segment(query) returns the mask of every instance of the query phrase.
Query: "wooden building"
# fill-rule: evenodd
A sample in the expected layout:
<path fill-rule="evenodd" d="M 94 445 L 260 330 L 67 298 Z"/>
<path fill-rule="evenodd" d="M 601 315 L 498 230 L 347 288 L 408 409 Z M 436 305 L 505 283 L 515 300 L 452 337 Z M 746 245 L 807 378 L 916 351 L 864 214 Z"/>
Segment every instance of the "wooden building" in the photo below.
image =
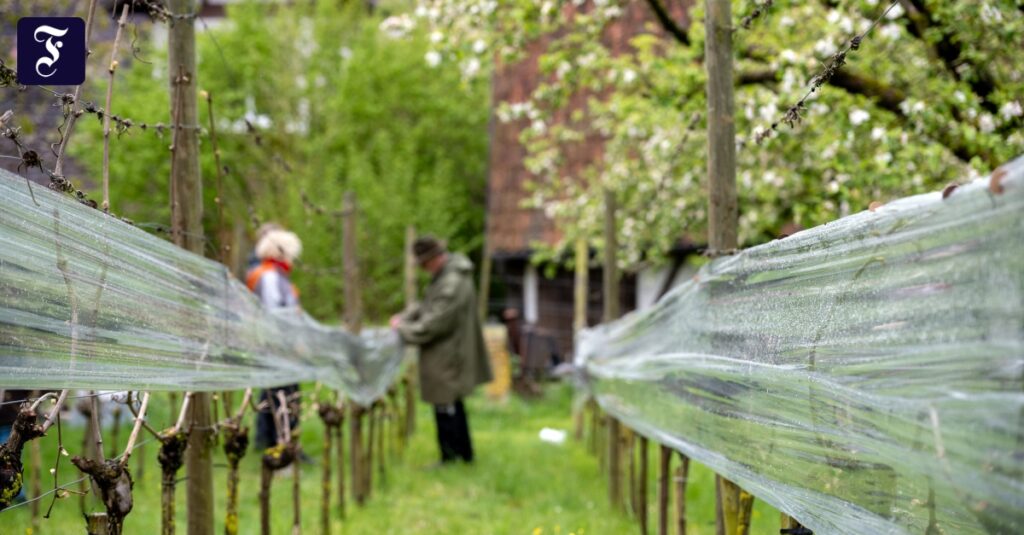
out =
<path fill-rule="evenodd" d="M 520 134 L 529 124 L 527 119 L 508 122 L 494 121 L 492 126 L 488 186 L 487 238 L 493 261 L 492 289 L 488 306 L 490 316 L 498 318 L 504 309 L 516 309 L 527 327 L 523 351 L 556 352 L 563 360 L 571 358 L 573 346 L 574 274 L 563 268 L 548 276 L 529 261 L 536 243 L 555 244 L 561 237 L 553 221 L 540 210 L 523 207 L 529 181 L 533 178 L 525 165 L 526 150 L 520 143 Z M 623 312 L 649 305 L 666 289 L 687 279 L 690 275 L 680 272 L 685 265 L 684 257 L 696 249 L 681 243 L 671 268 L 642 270 L 622 275 L 618 298 Z M 551 38 L 542 38 L 530 44 L 525 59 L 517 63 L 500 65 L 496 68 L 492 86 L 492 104 L 525 102 L 543 79 L 538 67 L 538 60 Z M 654 33 L 664 36 L 648 1 L 636 0 L 626 5 L 621 16 L 605 30 L 605 45 L 616 53 L 629 53 L 631 39 L 642 33 Z M 593 132 L 581 142 L 568 147 L 563 155 L 565 172 L 574 175 L 586 168 L 602 154 L 603 140 Z M 597 262 L 591 262 L 587 322 L 591 326 L 600 322 L 604 296 L 600 286 L 602 274 Z M 674 0 L 665 6 L 681 27 L 689 26 L 685 8 L 693 0 Z M 555 123 L 567 121 L 571 110 L 583 106 L 587 95 L 577 95 L 568 108 L 553 119 Z"/>

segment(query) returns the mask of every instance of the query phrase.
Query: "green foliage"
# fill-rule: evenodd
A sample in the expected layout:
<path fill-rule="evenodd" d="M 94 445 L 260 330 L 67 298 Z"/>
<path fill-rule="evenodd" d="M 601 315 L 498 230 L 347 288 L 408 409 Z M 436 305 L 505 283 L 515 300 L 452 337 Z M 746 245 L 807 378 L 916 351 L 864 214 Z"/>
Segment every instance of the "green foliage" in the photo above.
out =
<path fill-rule="evenodd" d="M 476 253 L 481 247 L 486 176 L 488 101 L 485 81 L 464 81 L 459 70 L 450 65 L 431 67 L 424 59 L 428 39 L 415 29 L 397 36 L 381 31 L 382 18 L 365 14 L 358 3 L 343 8 L 334 3 L 279 5 L 251 2 L 231 6 L 225 23 L 209 31 L 199 31 L 199 89 L 212 96 L 217 143 L 226 172 L 223 179 L 224 227 L 216 215 L 217 173 L 212 152 L 207 103 L 200 96 L 199 111 L 201 160 L 206 199 L 204 223 L 209 241 L 207 255 L 218 259 L 220 243 L 231 243 L 233 234 L 246 235 L 227 260 L 241 264 L 251 244 L 253 220 L 278 222 L 297 232 L 305 248 L 294 273 L 304 308 L 320 318 L 337 317 L 342 308 L 340 211 L 345 190 L 354 191 L 359 204 L 359 256 L 366 317 L 374 322 L 402 308 L 402 258 L 406 225 L 448 238 L 453 249 Z M 149 228 L 169 222 L 168 190 L 170 130 L 158 135 L 151 126 L 157 121 L 169 122 L 170 87 L 163 43 L 153 43 L 140 53 L 147 62 L 124 60 L 115 83 L 114 113 L 150 124 L 146 133 L 134 127 L 111 142 L 111 194 L 113 210 Z M 101 176 L 102 127 L 87 116 L 71 148 L 93 177 Z M 86 94 L 98 103 L 106 89 L 106 76 L 91 78 Z"/>

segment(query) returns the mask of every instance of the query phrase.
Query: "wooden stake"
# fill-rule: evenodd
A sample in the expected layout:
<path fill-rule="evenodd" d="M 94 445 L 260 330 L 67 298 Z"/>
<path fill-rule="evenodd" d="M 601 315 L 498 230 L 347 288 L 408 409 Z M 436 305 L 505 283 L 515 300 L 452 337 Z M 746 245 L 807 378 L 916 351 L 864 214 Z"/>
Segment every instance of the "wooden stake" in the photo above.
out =
<path fill-rule="evenodd" d="M 637 486 L 636 439 L 636 435 L 631 428 L 623 426 L 625 433 L 625 453 L 628 458 L 628 481 L 629 511 L 635 518 L 639 518 L 639 510 L 638 503 L 639 499 Z"/>
<path fill-rule="evenodd" d="M 293 516 L 292 535 L 301 535 L 301 470 L 299 458 L 297 456 L 292 462 L 293 482 L 292 480 Z"/>
<path fill-rule="evenodd" d="M 58 148 L 56 160 L 54 168 L 54 174 L 58 176 L 62 176 L 63 166 L 67 145 L 73 131 L 74 124 L 79 116 L 75 113 L 71 113 L 67 119 L 67 124 Z M 87 47 L 90 39 L 97 4 L 97 0 L 90 0 L 87 10 L 87 15 L 85 29 L 85 38 Z M 73 94 L 73 100 L 77 106 L 82 85 L 77 85 Z M 91 53 L 91 49 L 87 49 L 87 58 Z"/>
<path fill-rule="evenodd" d="M 345 519 L 346 513 L 345 467 L 346 461 L 345 457 L 344 426 L 345 411 L 343 407 L 340 425 L 336 428 L 337 446 L 338 474 L 338 495 L 340 514 L 341 518 Z"/>
<path fill-rule="evenodd" d="M 716 530 L 719 535 L 748 535 L 753 497 L 737 485 L 724 477 L 716 475 L 716 507 L 720 512 L 716 516 Z"/>
<path fill-rule="evenodd" d="M 619 421 L 613 417 L 608 417 L 607 433 L 609 478 L 609 499 L 613 508 L 619 509 L 623 508 L 622 491 L 621 485 L 622 483 L 622 456 L 621 451 L 622 439 Z"/>
<path fill-rule="evenodd" d="M 648 498 L 647 494 L 648 472 L 648 439 L 643 436 L 639 436 L 640 459 L 638 485 L 638 506 L 639 522 L 642 535 L 646 535 L 648 530 Z"/>
<path fill-rule="evenodd" d="M 589 252 L 586 240 L 581 238 L 576 240 L 575 255 L 574 302 L 574 332 L 578 333 L 587 327 L 587 309 L 589 257 Z M 591 406 L 592 401 L 588 398 L 574 413 L 574 436 L 578 442 L 583 439 L 585 418 L 587 409 Z"/>
<path fill-rule="evenodd" d="M 735 134 L 733 91 L 733 68 L 731 0 L 705 0 L 706 10 L 706 47 L 708 123 L 709 229 L 709 247 L 713 255 L 733 252 L 738 246 L 737 232 L 738 210 L 736 189 Z"/>
<path fill-rule="evenodd" d="M 604 189 L 605 210 L 604 241 L 603 289 L 604 322 L 611 322 L 618 318 L 620 313 L 617 260 L 617 246 L 616 199 L 612 190 Z M 609 477 L 609 498 L 613 507 L 618 508 L 623 507 L 622 495 L 621 434 L 619 422 L 614 417 L 608 416 L 607 436 Z"/>
<path fill-rule="evenodd" d="M 478 298 L 478 313 L 481 324 L 484 324 L 487 320 L 491 281 L 493 265 L 492 252 L 490 246 L 490 241 L 485 236 L 485 242 L 481 260 L 480 275 L 480 292 Z"/>
<path fill-rule="evenodd" d="M 677 535 L 686 535 L 686 489 L 688 481 L 688 475 L 690 460 L 686 455 L 680 453 L 680 465 L 676 468 L 674 481 L 675 485 L 674 493 L 675 499 L 676 525 Z"/>
<path fill-rule="evenodd" d="M 362 465 L 364 455 L 362 443 L 362 416 L 365 411 L 356 404 L 353 403 L 350 410 L 349 421 L 350 426 L 349 433 L 350 444 L 349 453 L 351 461 L 350 470 L 351 489 L 353 498 L 357 505 L 361 506 L 365 504 L 366 497 L 363 484 Z"/>
<path fill-rule="evenodd" d="M 811 535 L 812 531 L 808 530 L 799 522 L 795 519 L 784 513 L 780 513 L 780 533 L 787 534 L 793 534 L 793 535 L 806 533 Z"/>
<path fill-rule="evenodd" d="M 112 413 L 113 423 L 111 433 L 111 455 L 109 456 L 113 457 L 117 455 L 117 450 L 119 442 L 121 426 L 121 417 L 122 411 L 120 406 L 115 405 L 111 412 Z"/>
<path fill-rule="evenodd" d="M 117 23 L 117 28 L 114 39 L 108 69 L 108 83 L 106 95 L 106 102 L 103 115 L 103 199 L 101 208 L 108 213 L 110 209 L 109 178 L 110 130 L 112 96 L 116 69 L 118 65 L 117 59 L 121 37 L 126 22 L 130 4 L 126 3 L 122 9 L 121 15 Z"/>
<path fill-rule="evenodd" d="M 324 432 L 324 440 L 322 458 L 322 470 L 321 489 L 322 493 L 321 504 L 321 534 L 328 535 L 331 533 L 330 510 L 332 475 L 332 467 L 331 467 L 333 448 L 333 440 L 335 432 L 335 427 L 325 423 Z"/>
<path fill-rule="evenodd" d="M 712 256 L 734 253 L 738 246 L 738 209 L 736 189 L 735 124 L 734 119 L 732 29 L 731 0 L 705 0 L 706 12 L 706 47 L 708 122 L 709 230 L 709 251 Z M 716 475 L 716 526 L 718 535 L 739 535 L 748 533 L 752 497 L 737 485 L 722 477 Z"/>
<path fill-rule="evenodd" d="M 84 515 L 87 523 L 87 535 L 110 535 L 109 532 L 107 514 L 100 512 L 95 512 L 93 513 L 88 513 Z"/>
<path fill-rule="evenodd" d="M 669 484 L 672 449 L 664 445 L 659 445 L 659 468 L 657 504 L 658 516 L 658 535 L 668 535 L 668 525 L 669 519 L 668 508 L 668 504 L 670 497 Z"/>
<path fill-rule="evenodd" d="M 368 429 L 366 446 L 364 450 L 365 456 L 363 463 L 362 479 L 363 483 L 363 491 L 367 500 L 372 494 L 375 440 L 377 429 L 376 404 L 372 404 L 366 413 L 366 417 L 369 422 Z"/>
<path fill-rule="evenodd" d="M 345 306 L 345 324 L 351 332 L 358 334 L 361 330 L 362 308 L 359 267 L 357 254 L 357 205 L 354 193 L 347 190 L 344 195 L 343 209 L 342 211 L 344 220 L 342 245 L 344 257 L 343 261 Z"/>
<path fill-rule="evenodd" d="M 415 354 L 415 349 L 410 348 L 406 358 L 406 376 L 403 381 L 405 397 L 405 438 L 411 437 L 416 427 L 416 413 L 415 400 L 418 381 L 418 366 Z M 413 247 L 416 237 L 416 229 L 410 224 L 406 229 L 405 246 L 404 279 L 404 295 L 406 308 L 410 307 L 417 299 L 416 272 L 416 265 Z"/>
<path fill-rule="evenodd" d="M 603 278 L 603 294 L 604 308 L 603 321 L 607 323 L 618 319 L 620 315 L 617 256 L 617 203 L 614 193 L 606 188 L 604 192 L 605 210 L 604 235 L 605 246 L 604 251 Z"/>
<path fill-rule="evenodd" d="M 387 406 L 383 401 L 378 400 L 379 407 L 378 414 L 377 446 L 378 474 L 379 485 L 383 488 L 386 484 L 386 465 L 387 457 L 385 447 L 385 427 L 387 412 Z"/>
<path fill-rule="evenodd" d="M 178 231 L 173 237 L 176 244 L 200 256 L 204 253 L 203 220 L 203 189 L 199 166 L 195 27 L 194 17 L 175 18 L 168 28 L 168 69 L 173 106 L 172 115 L 174 123 L 171 184 L 172 227 Z M 209 393 L 197 393 L 193 398 L 189 421 L 189 446 L 186 450 L 188 535 L 214 535 L 214 497 L 212 471 L 212 444 L 213 424 L 210 407 L 211 402 Z M 176 15 L 185 15 L 197 12 L 196 0 L 168 0 L 166 4 L 169 11 Z"/>

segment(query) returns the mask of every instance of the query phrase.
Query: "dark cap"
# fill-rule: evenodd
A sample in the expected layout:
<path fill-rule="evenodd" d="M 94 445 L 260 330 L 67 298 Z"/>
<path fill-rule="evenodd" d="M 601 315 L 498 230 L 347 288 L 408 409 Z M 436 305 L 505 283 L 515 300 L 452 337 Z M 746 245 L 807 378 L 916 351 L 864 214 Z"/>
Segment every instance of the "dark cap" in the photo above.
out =
<path fill-rule="evenodd" d="M 416 239 L 413 245 L 413 251 L 417 262 L 421 265 L 438 256 L 446 252 L 446 246 L 444 242 L 433 236 L 429 235 L 424 236 Z"/>

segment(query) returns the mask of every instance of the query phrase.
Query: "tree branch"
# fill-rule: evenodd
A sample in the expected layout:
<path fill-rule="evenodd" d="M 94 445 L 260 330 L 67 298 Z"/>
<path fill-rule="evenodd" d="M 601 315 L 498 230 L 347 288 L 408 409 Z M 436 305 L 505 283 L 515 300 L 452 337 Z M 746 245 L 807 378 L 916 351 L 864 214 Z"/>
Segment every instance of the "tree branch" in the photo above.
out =
<path fill-rule="evenodd" d="M 662 5 L 660 0 L 646 0 L 662 27 L 666 31 L 677 41 L 688 47 L 691 43 L 687 33 L 671 16 L 668 12 L 666 8 Z"/>
<path fill-rule="evenodd" d="M 901 105 L 908 97 L 903 90 L 887 84 L 879 80 L 845 67 L 836 71 L 828 81 L 828 85 L 852 95 L 861 95 L 871 100 L 875 105 L 892 113 L 905 124 L 909 119 L 903 111 Z M 945 147 L 960 160 L 968 163 L 977 156 L 994 169 L 1001 163 L 990 150 L 969 145 L 962 137 L 947 129 L 931 131 L 926 134 Z M 776 81 L 776 72 L 770 69 L 738 72 L 737 85 L 747 85 L 768 84 Z"/>
<path fill-rule="evenodd" d="M 843 90 L 851 94 L 863 95 L 869 98 L 878 106 L 900 116 L 905 117 L 900 105 L 907 99 L 906 94 L 899 89 L 885 84 L 877 79 L 856 73 L 844 68 L 837 71 L 829 81 L 829 85 Z"/>
<path fill-rule="evenodd" d="M 962 46 L 950 28 L 942 26 L 922 0 L 900 0 L 900 4 L 907 11 L 906 28 L 910 34 L 926 43 L 930 42 L 925 36 L 930 29 L 937 29 L 941 37 L 932 47 L 934 53 L 956 80 L 966 82 L 974 93 L 980 97 L 983 107 L 991 113 L 998 113 L 998 104 L 990 99 L 996 88 L 996 83 L 992 74 L 983 66 L 975 64 L 968 58 L 964 57 Z M 973 72 L 973 76 L 963 77 L 959 69 L 963 65 L 969 66 Z"/>
<path fill-rule="evenodd" d="M 772 83 L 778 81 L 778 73 L 775 69 L 765 68 L 765 69 L 742 71 L 738 71 L 736 75 L 736 85 L 740 86 L 766 84 Z"/>

